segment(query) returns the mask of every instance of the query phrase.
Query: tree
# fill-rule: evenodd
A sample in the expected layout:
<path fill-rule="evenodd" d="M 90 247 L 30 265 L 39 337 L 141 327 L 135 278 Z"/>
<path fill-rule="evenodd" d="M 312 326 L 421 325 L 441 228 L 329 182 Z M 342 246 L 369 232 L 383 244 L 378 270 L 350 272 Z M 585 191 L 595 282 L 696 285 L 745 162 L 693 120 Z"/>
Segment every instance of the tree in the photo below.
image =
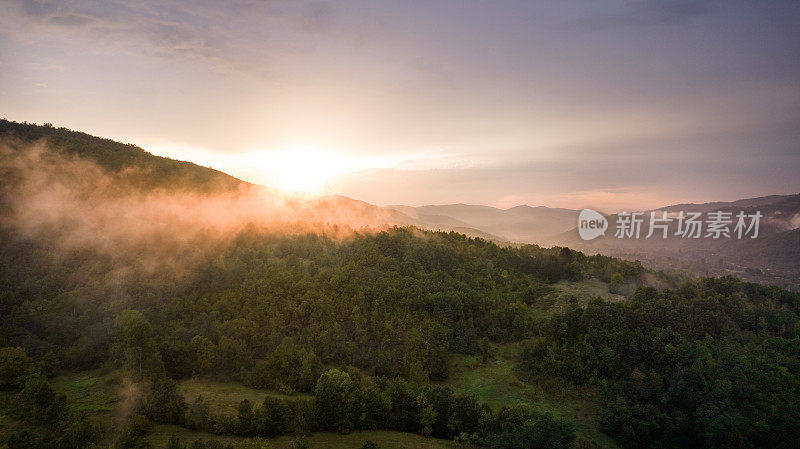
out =
<path fill-rule="evenodd" d="M 0 350 L 0 388 L 8 389 L 9 388 L 15 388 L 22 384 L 32 368 L 32 361 L 27 355 L 24 349 L 20 347 L 5 347 Z"/>
<path fill-rule="evenodd" d="M 254 422 L 257 434 L 264 437 L 271 437 L 280 435 L 286 433 L 290 430 L 290 425 L 291 411 L 289 405 L 284 400 L 267 396 L 259 407 L 255 410 L 254 417 Z"/>
<path fill-rule="evenodd" d="M 490 435 L 486 438 L 484 446 L 488 449 L 526 449 L 530 448 L 543 449 L 572 449 L 572 443 L 575 438 L 573 426 L 557 419 L 549 414 L 538 414 L 521 426 Z"/>
<path fill-rule="evenodd" d="M 237 407 L 238 430 L 237 434 L 244 436 L 253 436 L 257 433 L 255 415 L 253 411 L 252 403 L 247 399 L 243 399 Z"/>
<path fill-rule="evenodd" d="M 49 382 L 39 374 L 33 374 L 26 379 L 24 386 L 21 391 L 17 394 L 14 403 L 14 413 L 17 417 L 33 423 L 42 424 L 54 424 L 58 422 L 66 411 L 66 398 L 64 394 L 56 394 Z"/>
<path fill-rule="evenodd" d="M 194 361 L 195 359 L 194 374 L 201 375 L 213 373 L 215 348 L 214 344 L 206 337 L 202 335 L 195 335 L 191 341 L 191 346 L 195 352 Z"/>
<path fill-rule="evenodd" d="M 622 288 L 624 284 L 624 278 L 622 274 L 617 272 L 612 275 L 610 285 L 610 289 L 611 293 L 615 293 L 618 294 L 622 292 Z"/>
<path fill-rule="evenodd" d="M 437 413 L 433 405 L 425 392 L 420 392 L 416 398 L 417 407 L 419 415 L 419 427 L 418 432 L 424 436 L 430 436 L 433 430 L 433 427 L 436 422 Z"/>
<path fill-rule="evenodd" d="M 390 413 L 390 428 L 406 432 L 415 432 L 419 430 L 418 425 L 418 411 L 416 397 L 408 382 L 402 379 L 395 379 L 386 382 L 385 393 L 389 398 L 391 406 Z"/>
<path fill-rule="evenodd" d="M 360 413 L 361 421 L 360 427 L 364 429 L 373 430 L 377 430 L 386 427 L 389 419 L 389 412 L 391 405 L 390 399 L 375 385 L 370 382 L 361 389 L 361 394 L 362 412 Z"/>
<path fill-rule="evenodd" d="M 479 345 L 479 351 L 481 358 L 481 364 L 485 366 L 492 357 L 492 350 L 490 342 L 488 338 L 484 337 L 480 340 Z"/>
<path fill-rule="evenodd" d="M 59 363 L 58 359 L 52 351 L 48 351 L 43 357 L 36 362 L 36 367 L 40 373 L 44 376 L 48 378 L 52 378 L 58 371 L 59 367 Z"/>
<path fill-rule="evenodd" d="M 246 370 L 252 366 L 252 357 L 246 345 L 242 341 L 232 337 L 222 336 L 216 348 L 214 355 L 214 372 L 218 378 L 227 381 L 234 379 L 242 379 Z"/>
<path fill-rule="evenodd" d="M 177 389 L 177 383 L 171 379 L 164 378 L 154 381 L 151 390 L 147 396 L 143 405 L 144 412 L 148 418 L 155 422 L 169 424 L 184 425 L 186 421 L 186 414 L 188 407 L 184 399 Z"/>
<path fill-rule="evenodd" d="M 115 448 L 120 449 L 151 449 L 152 445 L 145 439 L 145 435 L 152 423 L 143 415 L 139 414 L 134 414 L 129 420 L 123 429 L 115 444 Z"/>
<path fill-rule="evenodd" d="M 165 370 L 168 376 L 174 379 L 190 378 L 195 362 L 195 353 L 190 343 L 176 338 L 172 338 L 159 343 L 159 350 L 165 363 Z"/>
<path fill-rule="evenodd" d="M 481 408 L 474 396 L 461 396 L 454 399 L 451 410 L 452 410 L 448 426 L 454 436 L 463 433 L 470 434 L 474 433 L 477 429 L 481 414 Z"/>
<path fill-rule="evenodd" d="M 279 383 L 287 386 L 296 391 L 307 392 L 312 391 L 321 370 L 321 363 L 314 353 L 308 351 L 296 345 L 291 338 L 285 337 L 275 350 L 267 357 L 265 366 L 274 380 Z"/>
<path fill-rule="evenodd" d="M 128 371 L 138 380 L 146 378 L 157 378 L 164 374 L 164 366 L 154 336 L 153 330 L 151 325 L 141 312 L 134 310 L 125 310 L 114 319 L 114 342 L 112 346 L 112 351 L 122 363 L 124 368 Z"/>
<path fill-rule="evenodd" d="M 529 406 L 522 404 L 510 404 L 499 409 L 497 413 L 497 422 L 499 429 L 512 432 L 518 431 L 534 416 Z"/>
<path fill-rule="evenodd" d="M 348 374 L 336 369 L 332 369 L 322 374 L 318 380 L 315 391 L 315 413 L 320 427 L 325 430 L 336 430 L 342 432 L 348 432 L 354 429 L 356 421 L 356 410 L 353 406 L 353 400 L 356 393 L 356 387 Z"/>
<path fill-rule="evenodd" d="M 97 428 L 89 421 L 84 413 L 77 416 L 71 416 L 66 419 L 63 419 L 59 422 L 55 447 L 62 449 L 86 449 L 97 436 Z"/>

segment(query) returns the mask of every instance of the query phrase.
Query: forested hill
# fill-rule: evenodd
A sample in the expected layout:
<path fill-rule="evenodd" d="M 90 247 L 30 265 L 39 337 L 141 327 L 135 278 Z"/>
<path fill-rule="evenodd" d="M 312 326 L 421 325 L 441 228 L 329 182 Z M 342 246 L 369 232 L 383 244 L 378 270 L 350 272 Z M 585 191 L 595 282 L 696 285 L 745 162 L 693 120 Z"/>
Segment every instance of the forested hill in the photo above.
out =
<path fill-rule="evenodd" d="M 422 223 L 398 211 L 341 196 L 312 197 L 245 182 L 222 172 L 191 163 L 153 155 L 139 147 L 93 136 L 64 128 L 3 120 L 0 124 L 0 201 L 9 202 L 10 191 L 17 190 L 17 208 L 38 215 L 29 205 L 46 201 L 58 203 L 54 209 L 62 213 L 65 205 L 94 209 L 120 207 L 148 222 L 160 218 L 144 212 L 170 208 L 191 224 L 219 224 L 220 219 L 227 220 L 227 225 L 248 220 L 260 223 L 282 221 L 305 227 L 318 225 L 356 229 L 411 225 L 426 227 Z M 434 229 L 454 230 L 468 235 L 494 239 L 500 239 L 479 230 L 458 226 L 435 226 Z M 142 197 L 151 194 L 146 203 L 122 204 L 117 200 L 122 197 Z M 48 192 L 61 194 L 58 199 L 40 197 L 48 196 Z M 202 195 L 215 201 L 199 201 L 198 194 Z M 71 210 L 68 214 L 81 215 L 77 210 Z M 40 209 L 52 209 L 43 205 Z"/>
<path fill-rule="evenodd" d="M 43 159 L 6 158 L 0 212 L 0 445 L 11 449 L 112 447 L 124 449 L 151 448 L 162 429 L 198 440 L 191 448 L 267 448 L 270 443 L 245 438 L 312 434 L 316 432 L 391 431 L 457 441 L 464 446 L 498 449 L 652 448 L 795 448 L 800 446 L 800 294 L 729 278 L 684 279 L 644 269 L 639 263 L 557 247 L 507 246 L 453 232 L 428 232 L 410 226 L 360 232 L 315 226 L 279 227 L 251 210 L 265 207 L 264 197 L 245 201 L 238 195 L 198 195 L 179 192 L 207 179 L 232 187 L 240 181 L 201 167 L 152 156 L 137 148 L 64 130 L 2 122 L 12 153 L 46 135 L 52 147 L 93 160 L 118 176 L 95 181 L 96 167 L 66 162 Z M 168 191 L 120 195 L 114 183 L 151 180 Z M 344 208 L 330 202 L 316 205 L 337 212 Z M 312 209 L 295 216 L 318 220 Z M 280 212 L 300 210 L 304 205 L 294 203 Z M 184 447 L 173 438 L 169 448 Z"/>
<path fill-rule="evenodd" d="M 0 119 L 0 142 L 15 146 L 27 146 L 33 144 L 44 144 L 50 150 L 69 156 L 75 156 L 92 161 L 112 173 L 125 173 L 126 179 L 142 189 L 190 190 L 200 192 L 215 192 L 238 189 L 244 182 L 225 173 L 192 163 L 153 155 L 138 146 L 119 142 L 60 127 L 56 128 L 49 124 L 41 125 L 22 123 Z"/>
<path fill-rule="evenodd" d="M 638 264 L 600 256 L 588 257 L 568 249 L 507 248 L 454 233 L 424 233 L 406 228 L 336 240 L 315 234 L 300 235 L 270 234 L 251 228 L 179 277 L 127 267 L 123 277 L 107 258 L 84 249 L 61 253 L 35 241 L 4 241 L 0 249 L 3 323 L 0 338 L 3 383 L 14 399 L 3 413 L 16 419 L 49 427 L 58 447 L 70 447 L 63 429 L 86 428 L 80 438 L 102 438 L 114 432 L 58 403 L 46 378 L 61 369 L 68 372 L 100 369 L 133 382 L 142 393 L 129 420 L 114 424 L 125 428 L 115 447 L 144 448 L 149 424 L 166 423 L 222 436 L 262 437 L 327 430 L 388 429 L 446 438 L 488 448 L 525 448 L 531 439 L 546 442 L 537 448 L 570 449 L 574 441 L 590 449 L 592 435 L 608 435 L 624 448 L 796 447 L 800 399 L 799 295 L 776 288 L 744 283 L 731 278 L 688 281 L 660 290 L 646 286 L 653 277 Z M 540 395 L 489 406 L 471 390 L 452 390 L 454 366 L 470 356 L 483 383 L 499 382 L 487 367 L 508 365 L 518 379 L 499 384 L 500 391 L 514 391 L 522 385 L 542 385 L 544 395 L 556 395 L 565 385 L 602 391 L 588 415 L 559 418 L 541 411 Z M 263 403 L 241 402 L 237 416 L 210 411 L 201 398 L 181 396 L 175 385 L 188 379 L 208 379 L 282 393 L 283 400 L 267 393 Z M 573 287 L 593 280 L 610 286 L 611 292 L 592 294 Z M 499 348 L 522 347 L 518 356 L 501 355 Z M 39 401 L 35 391 L 51 391 Z"/>

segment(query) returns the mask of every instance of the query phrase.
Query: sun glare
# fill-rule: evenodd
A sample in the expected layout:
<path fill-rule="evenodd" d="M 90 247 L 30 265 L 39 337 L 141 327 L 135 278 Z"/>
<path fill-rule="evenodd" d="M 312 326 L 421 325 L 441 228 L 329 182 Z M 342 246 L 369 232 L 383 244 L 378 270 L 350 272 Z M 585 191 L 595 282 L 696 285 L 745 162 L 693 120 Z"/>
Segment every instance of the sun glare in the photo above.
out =
<path fill-rule="evenodd" d="M 341 177 L 368 169 L 392 167 L 397 164 L 396 158 L 355 156 L 323 147 L 307 146 L 294 146 L 281 149 L 256 149 L 240 153 L 226 154 L 216 153 L 210 150 L 183 146 L 157 144 L 148 146 L 148 150 L 157 155 L 183 160 L 192 160 L 199 164 L 221 170 L 246 181 L 292 192 L 316 195 L 335 193 L 327 190 Z"/>
<path fill-rule="evenodd" d="M 344 174 L 350 170 L 346 159 L 334 153 L 315 148 L 303 147 L 276 151 L 265 152 L 259 158 L 262 165 L 260 169 L 264 172 L 265 181 L 270 185 L 279 189 L 295 192 L 314 194 L 323 193 L 324 187 L 336 178 Z"/>

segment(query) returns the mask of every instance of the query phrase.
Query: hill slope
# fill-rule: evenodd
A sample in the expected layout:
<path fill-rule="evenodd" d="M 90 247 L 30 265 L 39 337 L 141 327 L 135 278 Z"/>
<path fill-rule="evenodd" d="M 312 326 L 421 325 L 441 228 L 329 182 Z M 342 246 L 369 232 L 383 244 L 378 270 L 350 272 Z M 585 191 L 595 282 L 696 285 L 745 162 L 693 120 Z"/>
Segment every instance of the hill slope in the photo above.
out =
<path fill-rule="evenodd" d="M 281 446 L 291 434 L 316 434 L 308 440 L 351 445 L 359 442 L 318 432 L 362 430 L 416 444 L 417 434 L 493 448 L 526 447 L 537 440 L 559 449 L 619 444 L 623 448 L 796 447 L 800 442 L 795 430 L 800 402 L 800 314 L 800 295 L 731 278 L 694 280 L 648 271 L 638 263 L 561 248 L 544 249 L 534 245 L 504 246 L 452 232 L 430 232 L 411 227 L 357 230 L 340 225 L 373 222 L 387 211 L 345 198 L 296 199 L 248 187 L 225 192 L 191 191 L 191 175 L 175 185 L 161 169 L 144 170 L 128 165 L 111 168 L 52 149 L 40 152 L 12 137 L 0 160 L 4 169 L 0 232 L 0 446 L 80 449 L 96 441 L 123 448 L 146 447 L 147 438 L 164 444 L 167 432 L 251 445 L 250 437 L 276 438 Z M 137 182 L 151 177 L 164 188 L 141 188 Z M 528 217 L 527 207 L 502 213 Z"/>
<path fill-rule="evenodd" d="M 83 158 L 91 161 L 111 172 L 118 173 L 135 168 L 139 175 L 136 180 L 137 187 L 143 189 L 154 189 L 163 188 L 173 190 L 183 189 L 204 192 L 212 192 L 234 190 L 246 183 L 225 173 L 189 162 L 175 160 L 150 154 L 140 147 L 94 136 L 84 133 L 63 128 L 56 128 L 52 126 L 21 123 L 0 119 L 0 140 L 9 144 L 14 143 L 17 148 L 27 148 L 35 143 L 44 146 L 63 155 Z"/>

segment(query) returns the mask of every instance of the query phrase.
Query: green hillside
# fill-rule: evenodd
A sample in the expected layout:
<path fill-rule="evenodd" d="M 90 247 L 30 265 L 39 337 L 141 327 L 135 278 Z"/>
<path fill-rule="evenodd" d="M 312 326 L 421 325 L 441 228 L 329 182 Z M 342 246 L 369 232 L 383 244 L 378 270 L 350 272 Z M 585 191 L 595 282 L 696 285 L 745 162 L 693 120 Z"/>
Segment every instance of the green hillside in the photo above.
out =
<path fill-rule="evenodd" d="M 210 192 L 230 190 L 237 188 L 244 182 L 222 172 L 188 162 L 152 155 L 136 145 L 123 143 L 60 127 L 15 122 L 0 118 L 0 141 L 17 148 L 39 143 L 63 155 L 79 157 L 93 162 L 106 169 L 111 173 L 125 174 L 124 179 L 135 184 L 140 189 L 191 190 L 201 192 Z M 137 169 L 136 174 L 124 173 L 125 169 Z"/>
<path fill-rule="evenodd" d="M 729 278 L 682 279 L 646 270 L 638 263 L 561 248 L 511 247 L 453 232 L 428 232 L 409 227 L 367 232 L 310 232 L 305 228 L 277 230 L 244 223 L 221 236 L 169 228 L 140 242 L 88 245 L 93 237 L 104 244 L 104 226 L 136 230 L 123 216 L 101 215 L 90 236 L 21 230 L 2 208 L 0 224 L 0 443 L 12 448 L 55 447 L 175 448 L 188 443 L 195 449 L 227 447 L 360 447 L 369 439 L 381 447 L 587 448 L 591 447 L 662 448 L 797 447 L 800 406 L 800 294 Z M 3 122 L 6 137 L 17 128 L 30 131 L 9 139 L 15 151 L 30 151 L 19 141 L 32 142 L 44 136 L 55 150 L 93 159 L 112 173 L 144 167 L 143 177 L 166 189 L 215 188 L 235 180 L 204 168 L 149 155 L 138 148 L 64 130 Z M 167 251 L 172 255 L 167 266 L 149 264 Z"/>

